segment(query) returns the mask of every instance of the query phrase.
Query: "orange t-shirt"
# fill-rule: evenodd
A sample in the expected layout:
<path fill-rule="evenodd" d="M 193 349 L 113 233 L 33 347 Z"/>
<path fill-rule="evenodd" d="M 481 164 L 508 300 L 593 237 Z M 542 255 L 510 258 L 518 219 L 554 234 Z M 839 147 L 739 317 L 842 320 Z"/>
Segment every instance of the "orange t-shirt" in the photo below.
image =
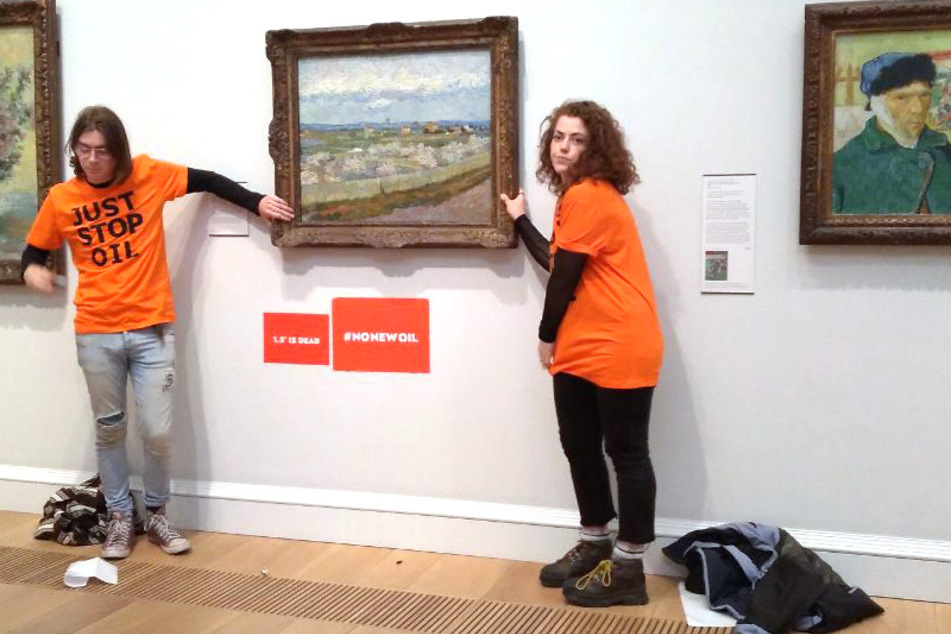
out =
<path fill-rule="evenodd" d="M 562 372 L 578 376 L 604 388 L 629 389 L 656 385 L 662 360 L 663 339 L 657 315 L 655 299 L 637 228 L 630 210 L 621 194 L 610 183 L 586 179 L 568 189 L 559 200 L 555 214 L 551 252 L 561 249 L 588 255 L 577 289 L 556 335 L 551 375 Z"/>
<path fill-rule="evenodd" d="M 141 155 L 133 159 L 132 173 L 124 181 L 105 188 L 94 188 L 83 179 L 72 178 L 51 188 L 26 238 L 27 243 L 45 250 L 58 249 L 64 239 L 69 245 L 73 263 L 80 274 L 74 301 L 77 308 L 75 327 L 77 333 L 109 333 L 126 331 L 174 321 L 175 317 L 171 285 L 167 269 L 162 211 L 164 203 L 187 193 L 187 168 Z"/>

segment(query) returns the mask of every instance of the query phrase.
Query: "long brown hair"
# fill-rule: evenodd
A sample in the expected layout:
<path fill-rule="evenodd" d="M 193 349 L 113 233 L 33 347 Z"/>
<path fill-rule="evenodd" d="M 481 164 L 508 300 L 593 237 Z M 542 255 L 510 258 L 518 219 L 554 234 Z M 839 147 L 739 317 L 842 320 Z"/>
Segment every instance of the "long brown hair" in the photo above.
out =
<path fill-rule="evenodd" d="M 550 190 L 560 195 L 572 185 L 585 178 L 591 178 L 610 182 L 621 194 L 626 194 L 632 186 L 640 181 L 632 156 L 625 145 L 624 134 L 619 124 L 605 108 L 592 101 L 574 101 L 564 103 L 553 110 L 541 125 L 543 129 L 539 146 L 539 166 L 535 174 L 540 182 L 547 183 Z M 588 132 L 586 147 L 564 179 L 555 171 L 551 159 L 550 148 L 555 126 L 561 116 L 575 117 L 582 120 Z"/>
<path fill-rule="evenodd" d="M 69 163 L 77 177 L 86 178 L 76 153 L 76 147 L 79 137 L 86 132 L 95 131 L 101 132 L 106 140 L 106 148 L 110 154 L 116 161 L 116 169 L 113 183 L 120 183 L 128 177 L 132 170 L 132 162 L 127 135 L 121 120 L 112 110 L 105 106 L 98 105 L 85 107 L 78 115 L 74 123 L 65 149 L 69 159 Z"/>

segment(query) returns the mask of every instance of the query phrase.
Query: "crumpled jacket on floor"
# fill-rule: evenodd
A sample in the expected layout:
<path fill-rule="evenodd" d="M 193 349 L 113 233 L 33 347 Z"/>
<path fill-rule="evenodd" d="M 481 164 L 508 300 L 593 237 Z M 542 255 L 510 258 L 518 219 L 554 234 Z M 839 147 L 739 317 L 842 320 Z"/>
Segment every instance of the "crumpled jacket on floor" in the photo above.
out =
<path fill-rule="evenodd" d="M 98 474 L 79 484 L 60 488 L 48 499 L 43 509 L 43 516 L 34 531 L 34 538 L 40 540 L 51 540 L 68 546 L 81 546 L 104 543 L 108 531 L 109 517 L 99 475 Z M 135 505 L 133 505 L 133 526 L 136 534 L 144 534 L 144 522 Z"/>
<path fill-rule="evenodd" d="M 816 633 L 832 632 L 885 611 L 858 587 L 849 587 L 834 570 L 813 552 L 805 548 L 782 528 L 752 523 L 735 523 L 690 532 L 662 550 L 670 559 L 689 568 L 685 584 L 688 591 L 706 595 L 712 609 L 727 612 L 740 621 L 735 630 L 736 634 L 784 634 L 792 629 Z"/>

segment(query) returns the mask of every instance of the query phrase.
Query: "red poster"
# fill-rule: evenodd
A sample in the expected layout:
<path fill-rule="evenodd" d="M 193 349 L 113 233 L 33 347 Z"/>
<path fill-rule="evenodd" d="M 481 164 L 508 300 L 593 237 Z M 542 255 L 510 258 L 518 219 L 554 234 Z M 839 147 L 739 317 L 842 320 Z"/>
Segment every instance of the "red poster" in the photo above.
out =
<path fill-rule="evenodd" d="M 332 303 L 334 356 L 332 369 L 344 371 L 427 373 L 430 369 L 429 326 L 429 306 L 426 299 L 350 298 L 335 298 Z"/>
<path fill-rule="evenodd" d="M 279 363 L 325 365 L 329 365 L 329 316 L 316 314 L 278 313 L 264 313 L 264 363 Z"/>

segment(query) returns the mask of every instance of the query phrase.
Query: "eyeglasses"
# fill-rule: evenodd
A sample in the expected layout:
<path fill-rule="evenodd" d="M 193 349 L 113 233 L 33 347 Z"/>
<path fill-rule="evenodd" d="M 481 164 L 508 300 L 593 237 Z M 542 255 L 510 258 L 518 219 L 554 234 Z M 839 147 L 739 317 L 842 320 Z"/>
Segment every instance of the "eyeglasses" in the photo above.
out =
<path fill-rule="evenodd" d="M 90 158 L 94 156 L 97 156 L 101 158 L 111 158 L 111 153 L 107 147 L 103 146 L 94 147 L 81 144 L 77 144 L 75 148 L 76 154 L 82 158 Z"/>

